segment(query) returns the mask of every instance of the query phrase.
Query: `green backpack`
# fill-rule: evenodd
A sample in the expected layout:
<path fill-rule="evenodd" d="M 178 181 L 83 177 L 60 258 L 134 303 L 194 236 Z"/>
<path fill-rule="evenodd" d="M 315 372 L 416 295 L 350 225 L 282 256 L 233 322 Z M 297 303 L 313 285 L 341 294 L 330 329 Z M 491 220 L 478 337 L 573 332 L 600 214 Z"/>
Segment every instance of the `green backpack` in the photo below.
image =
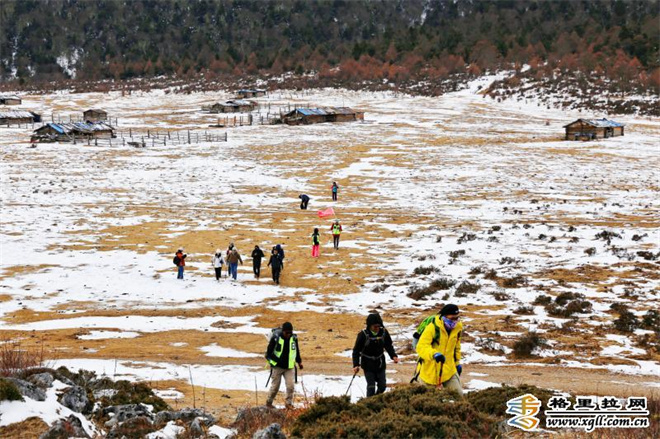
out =
<path fill-rule="evenodd" d="M 429 324 L 433 324 L 435 327 L 435 334 L 433 338 L 433 343 L 438 342 L 440 337 L 440 330 L 435 321 L 437 314 L 433 314 L 422 321 L 417 328 L 414 337 L 416 338 L 420 338 L 426 328 Z"/>

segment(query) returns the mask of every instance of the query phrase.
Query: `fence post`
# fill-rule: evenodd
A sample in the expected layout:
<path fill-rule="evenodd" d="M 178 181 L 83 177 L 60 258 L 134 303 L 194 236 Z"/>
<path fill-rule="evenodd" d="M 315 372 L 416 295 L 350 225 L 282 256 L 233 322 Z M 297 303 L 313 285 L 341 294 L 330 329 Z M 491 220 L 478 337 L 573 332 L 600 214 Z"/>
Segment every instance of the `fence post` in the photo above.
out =
<path fill-rule="evenodd" d="M 227 136 L 227 132 L 225 132 L 225 141 L 226 143 L 228 139 Z"/>
<path fill-rule="evenodd" d="M 150 134 L 150 130 L 148 129 L 147 135 L 148 133 L 147 137 L 150 138 L 151 137 Z"/>
<path fill-rule="evenodd" d="M 132 140 L 132 128 L 129 128 L 129 135 L 131 138 Z"/>
<path fill-rule="evenodd" d="M 189 129 L 188 131 L 188 144 L 192 143 L 191 142 L 191 134 Z"/>

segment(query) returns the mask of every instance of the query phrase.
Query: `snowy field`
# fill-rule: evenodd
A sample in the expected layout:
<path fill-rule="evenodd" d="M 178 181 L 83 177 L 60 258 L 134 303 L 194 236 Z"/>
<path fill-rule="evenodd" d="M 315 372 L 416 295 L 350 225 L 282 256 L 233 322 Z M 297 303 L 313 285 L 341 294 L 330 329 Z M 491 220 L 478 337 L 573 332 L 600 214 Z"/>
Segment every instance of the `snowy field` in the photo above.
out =
<path fill-rule="evenodd" d="M 50 144 L 29 148 L 29 130 L 0 128 L 2 201 L 3 205 L 0 283 L 0 329 L 6 338 L 20 338 L 29 344 L 40 338 L 53 354 L 54 364 L 87 369 L 118 378 L 182 383 L 176 391 L 186 391 L 191 370 L 197 387 L 252 392 L 268 378 L 262 357 L 270 329 L 290 319 L 300 336 L 305 373 L 301 380 L 308 393 L 344 394 L 351 377 L 348 353 L 368 311 L 380 311 L 399 349 L 408 354 L 412 328 L 441 303 L 457 303 L 463 311 L 466 330 L 463 362 L 468 365 L 505 366 L 520 364 L 557 371 L 570 367 L 642 375 L 650 387 L 660 383 L 658 343 L 651 330 L 640 327 L 629 333 L 614 332 L 612 304 L 624 304 L 641 320 L 649 310 L 657 309 L 660 297 L 660 178 L 660 120 L 612 117 L 626 124 L 626 136 L 590 142 L 563 142 L 563 125 L 579 117 L 602 117 L 509 102 L 496 103 L 478 93 L 493 79 L 483 78 L 468 89 L 435 99 L 333 90 L 277 93 L 257 100 L 272 107 L 310 103 L 320 106 L 351 106 L 366 112 L 365 122 L 303 126 L 253 126 L 228 129 L 228 142 L 143 148 Z M 142 94 L 58 94 L 24 97 L 25 109 L 74 114 L 89 108 L 104 108 L 124 130 L 213 130 L 214 116 L 200 112 L 201 106 L 230 97 L 228 92 L 184 95 L 157 90 Z M 278 242 L 284 245 L 286 256 L 281 286 L 272 285 L 264 260 L 261 280 L 253 279 L 249 254 L 256 243 L 266 252 Z M 234 241 L 245 260 L 237 282 L 213 279 L 210 258 L 216 247 L 225 250 Z M 550 315 L 538 296 L 555 298 L 563 293 L 576 293 L 591 305 L 568 317 Z M 529 329 L 548 340 L 529 359 L 514 358 L 512 344 Z M 329 220 L 319 220 L 315 211 L 333 206 L 344 227 L 340 249 L 333 252 Z M 180 245 L 190 254 L 185 281 L 177 281 L 171 257 Z M 442 277 L 450 286 L 415 300 L 407 295 Z M 390 368 L 390 382 L 406 382 L 414 356 L 409 355 L 404 369 Z M 321 259 L 310 258 L 312 228 L 322 230 Z M 363 397 L 365 386 L 362 378 L 350 388 L 353 398 Z M 298 209 L 300 192 L 311 196 L 309 212 Z M 331 181 L 340 183 L 339 202 L 330 201 Z M 471 389 L 493 385 L 476 374 Z"/>

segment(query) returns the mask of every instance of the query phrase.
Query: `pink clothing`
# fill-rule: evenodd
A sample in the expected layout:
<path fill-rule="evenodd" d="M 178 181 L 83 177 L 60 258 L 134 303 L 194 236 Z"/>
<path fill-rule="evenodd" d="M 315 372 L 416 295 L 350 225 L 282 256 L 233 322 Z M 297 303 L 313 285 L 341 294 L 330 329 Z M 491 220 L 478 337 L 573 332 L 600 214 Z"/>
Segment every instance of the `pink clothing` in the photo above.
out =
<path fill-rule="evenodd" d="M 320 245 L 313 245 L 312 248 L 312 257 L 319 257 L 320 255 Z"/>

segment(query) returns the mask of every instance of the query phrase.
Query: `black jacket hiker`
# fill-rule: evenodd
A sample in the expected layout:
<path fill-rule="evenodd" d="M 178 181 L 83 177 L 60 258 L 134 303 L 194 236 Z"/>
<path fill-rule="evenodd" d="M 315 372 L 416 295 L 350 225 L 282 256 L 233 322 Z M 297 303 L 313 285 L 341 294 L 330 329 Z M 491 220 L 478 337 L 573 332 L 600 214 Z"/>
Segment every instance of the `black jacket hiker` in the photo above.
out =
<path fill-rule="evenodd" d="M 265 256 L 262 250 L 257 246 L 255 246 L 255 248 L 252 253 L 251 255 L 253 262 L 253 271 L 256 278 L 258 279 L 260 276 L 261 261 Z"/>
<path fill-rule="evenodd" d="M 370 314 L 367 318 L 367 327 L 358 333 L 352 354 L 353 362 L 353 367 L 360 367 L 363 369 L 367 383 L 367 396 L 383 393 L 386 387 L 386 372 L 385 350 L 392 360 L 397 356 L 389 333 L 382 325 L 382 320 L 378 314 Z M 381 325 L 375 334 L 370 328 L 375 324 Z M 376 392 L 376 384 L 379 386 Z"/>
<path fill-rule="evenodd" d="M 282 266 L 282 261 L 278 253 L 273 253 L 270 257 L 268 264 L 271 268 L 273 281 L 277 284 L 279 284 L 279 280 L 281 272 Z"/>

